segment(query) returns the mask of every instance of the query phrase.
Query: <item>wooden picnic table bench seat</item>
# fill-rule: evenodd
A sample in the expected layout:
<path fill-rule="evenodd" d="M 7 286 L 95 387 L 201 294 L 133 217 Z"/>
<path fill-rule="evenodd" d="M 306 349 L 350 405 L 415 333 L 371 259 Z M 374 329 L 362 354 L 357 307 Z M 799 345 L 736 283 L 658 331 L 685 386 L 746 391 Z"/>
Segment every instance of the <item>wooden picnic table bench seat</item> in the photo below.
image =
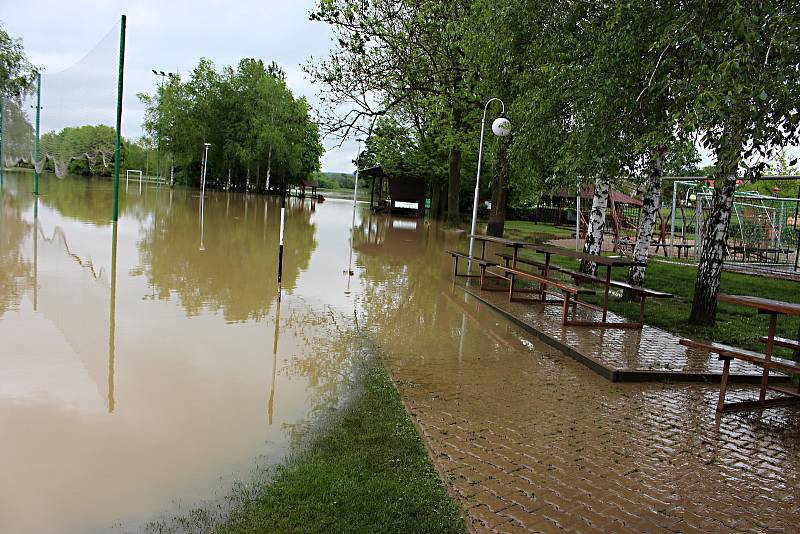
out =
<path fill-rule="evenodd" d="M 480 274 L 478 276 L 480 279 L 480 287 L 483 289 L 485 279 L 485 275 L 487 267 L 497 266 L 500 264 L 481 258 L 473 257 L 472 261 L 478 265 Z M 469 263 L 470 258 L 469 254 L 451 250 L 445 250 L 449 254 L 455 259 L 454 274 L 455 277 L 463 277 L 472 278 L 477 277 L 471 273 L 463 274 L 458 274 L 458 262 L 460 258 L 466 259 Z"/>
<path fill-rule="evenodd" d="M 499 265 L 495 266 L 505 274 L 503 275 L 489 271 L 489 274 L 509 279 L 509 301 L 513 301 L 514 287 L 515 278 L 518 277 L 538 283 L 540 287 L 539 292 L 542 296 L 541 303 L 552 303 L 555 301 L 547 301 L 545 297 L 547 293 L 552 294 L 547 288 L 550 287 L 560 290 L 563 294 L 563 314 L 562 322 L 567 325 L 569 321 L 569 306 L 580 303 L 577 301 L 573 301 L 572 296 L 594 294 L 593 290 L 572 285 L 562 281 L 548 278 L 544 276 Z"/>
<path fill-rule="evenodd" d="M 796 356 L 800 351 L 800 341 L 776 336 L 773 340 L 773 345 L 785 348 L 792 349 Z M 769 341 L 769 336 L 763 336 L 760 338 L 760 342 L 767 344 Z"/>
<path fill-rule="evenodd" d="M 538 268 L 542 270 L 546 267 L 546 263 L 542 261 L 531 259 L 523 258 L 518 256 L 516 259 L 516 263 L 521 263 L 533 266 Z M 514 258 L 513 254 L 503 253 L 497 253 L 495 254 L 505 261 L 505 267 L 509 267 Z M 553 271 L 559 271 L 560 268 L 552 264 L 548 265 L 548 270 Z"/>
<path fill-rule="evenodd" d="M 674 298 L 673 294 L 669 293 L 632 285 L 624 282 L 613 280 L 608 281 L 609 286 L 633 292 L 640 298 L 640 310 L 639 319 L 637 324 L 643 324 L 645 312 L 645 302 L 647 297 L 660 298 Z M 560 271 L 570 276 L 577 282 L 585 282 L 605 284 L 606 280 L 602 278 L 584 273 L 563 269 Z"/>
<path fill-rule="evenodd" d="M 632 285 L 625 282 L 614 280 L 610 280 L 608 285 L 618 288 L 628 290 L 647 297 L 662 298 L 674 298 L 673 294 L 669 293 Z M 577 281 L 581 280 L 593 283 L 605 283 L 605 279 L 595 276 L 580 272 L 561 269 L 561 272 L 569 275 Z"/>
<path fill-rule="evenodd" d="M 753 351 L 715 342 L 700 342 L 688 339 L 680 339 L 679 344 L 692 348 L 718 354 L 719 359 L 724 361 L 720 389 L 720 394 L 717 407 L 718 412 L 740 409 L 747 409 L 760 406 L 777 405 L 800 399 L 800 388 L 794 389 L 777 386 L 767 386 L 767 388 L 785 395 L 786 396 L 762 401 L 748 401 L 732 403 L 725 403 L 725 399 L 730 363 L 731 359 L 736 359 L 749 362 L 765 369 L 777 369 L 794 374 L 800 374 L 800 362 L 781 358 L 773 356 L 769 358 L 763 354 Z"/>

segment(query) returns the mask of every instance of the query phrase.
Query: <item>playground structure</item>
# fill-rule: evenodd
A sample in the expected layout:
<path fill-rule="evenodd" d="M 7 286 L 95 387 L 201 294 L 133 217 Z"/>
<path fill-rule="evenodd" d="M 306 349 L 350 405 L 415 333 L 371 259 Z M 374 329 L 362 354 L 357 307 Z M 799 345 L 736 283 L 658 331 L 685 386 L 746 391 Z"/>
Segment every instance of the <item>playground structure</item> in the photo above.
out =
<path fill-rule="evenodd" d="M 532 221 L 537 222 L 542 222 L 568 228 L 575 231 L 580 239 L 584 239 L 588 225 L 588 219 L 591 209 L 595 190 L 594 186 L 582 186 L 578 195 L 565 189 L 550 192 L 542 197 L 534 210 Z M 609 194 L 604 233 L 610 237 L 615 253 L 624 250 L 628 244 L 632 244 L 637 234 L 642 205 L 641 201 L 618 190 L 610 189 Z"/>
<path fill-rule="evenodd" d="M 737 183 L 730 223 L 728 231 L 726 264 L 746 264 L 751 267 L 769 267 L 797 271 L 800 233 L 798 211 L 800 207 L 800 189 L 797 196 L 781 196 L 782 191 L 793 191 L 790 184 L 800 182 L 800 177 L 790 176 L 774 177 L 769 175 L 765 180 L 777 180 L 788 185 L 782 188 L 776 186 L 770 196 L 754 190 L 743 190 L 744 181 Z M 672 201 L 663 203 L 664 207 L 659 213 L 660 220 L 653 237 L 654 244 L 658 243 L 669 257 L 700 257 L 703 244 L 703 229 L 711 213 L 714 189 L 712 182 L 703 177 L 666 177 L 665 181 L 672 181 Z"/>

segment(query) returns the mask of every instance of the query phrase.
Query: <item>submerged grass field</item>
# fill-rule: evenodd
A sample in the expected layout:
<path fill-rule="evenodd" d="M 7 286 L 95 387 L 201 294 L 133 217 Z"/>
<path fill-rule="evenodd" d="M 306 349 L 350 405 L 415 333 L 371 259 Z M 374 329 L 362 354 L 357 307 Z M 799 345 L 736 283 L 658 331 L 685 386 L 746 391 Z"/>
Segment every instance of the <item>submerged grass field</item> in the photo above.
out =
<path fill-rule="evenodd" d="M 263 488 L 256 497 L 245 501 L 217 531 L 221 533 L 260 532 L 397 532 L 464 533 L 466 529 L 457 504 L 450 498 L 430 460 L 422 442 L 383 366 L 377 362 L 365 373 L 363 393 L 332 428 L 306 450 L 278 469 L 271 483 Z"/>

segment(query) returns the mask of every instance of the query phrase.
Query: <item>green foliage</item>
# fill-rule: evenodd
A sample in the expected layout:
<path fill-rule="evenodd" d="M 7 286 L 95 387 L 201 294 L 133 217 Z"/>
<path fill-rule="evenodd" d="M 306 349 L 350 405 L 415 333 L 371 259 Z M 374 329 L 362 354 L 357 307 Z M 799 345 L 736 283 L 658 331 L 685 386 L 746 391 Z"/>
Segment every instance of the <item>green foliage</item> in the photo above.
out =
<path fill-rule="evenodd" d="M 402 405 L 400 398 L 381 364 L 376 363 L 367 371 L 363 393 L 346 412 L 341 421 L 306 451 L 278 470 L 273 480 L 254 498 L 235 511 L 228 523 L 217 529 L 222 533 L 249 532 L 392 532 L 461 533 L 466 531 L 457 506 L 449 497 L 429 459 L 426 449 Z"/>
<path fill-rule="evenodd" d="M 252 184 L 259 175 L 263 181 L 269 171 L 272 183 L 296 182 L 319 170 L 319 160 L 323 152 L 317 125 L 311 119 L 308 104 L 304 98 L 295 99 L 286 84 L 284 72 L 274 63 L 266 67 L 261 60 L 243 59 L 236 68 L 226 67 L 219 72 L 211 61 L 202 58 L 185 83 L 176 75 L 159 88 L 156 96 L 138 95 L 146 106 L 145 128 L 158 151 L 172 154 L 178 171 L 191 183 L 199 183 L 204 142 L 210 143 L 207 174 L 210 183 L 225 183 L 230 175 L 233 187 L 245 185 L 248 175 Z"/>
<path fill-rule="evenodd" d="M 12 38 L 0 24 L 0 95 L 18 96 L 28 87 L 35 77 L 35 69 L 28 60 L 24 52 L 21 40 Z"/>

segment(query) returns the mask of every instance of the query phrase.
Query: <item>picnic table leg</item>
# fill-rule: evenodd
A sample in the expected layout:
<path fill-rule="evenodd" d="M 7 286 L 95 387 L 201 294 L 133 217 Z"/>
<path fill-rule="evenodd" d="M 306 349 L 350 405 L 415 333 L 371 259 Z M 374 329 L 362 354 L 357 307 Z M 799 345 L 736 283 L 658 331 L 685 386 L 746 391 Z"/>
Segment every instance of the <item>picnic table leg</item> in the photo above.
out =
<path fill-rule="evenodd" d="M 458 256 L 454 256 L 455 263 L 454 272 L 454 278 L 458 276 L 457 272 L 458 262 Z"/>
<path fill-rule="evenodd" d="M 513 298 L 514 277 L 514 273 L 509 273 L 510 280 L 509 287 L 509 302 L 511 302 Z"/>
<path fill-rule="evenodd" d="M 486 242 L 484 239 L 482 242 L 482 252 L 481 259 L 485 259 L 485 254 Z"/>
<path fill-rule="evenodd" d="M 512 255 L 513 257 L 512 264 L 512 268 L 515 269 L 517 268 L 517 264 L 518 248 L 517 246 L 513 246 L 513 251 Z"/>
<path fill-rule="evenodd" d="M 551 254 L 548 251 L 545 255 L 545 264 L 543 270 L 543 278 L 548 279 L 549 277 L 549 267 Z M 546 292 L 545 294 L 546 287 L 544 283 L 540 283 L 540 295 L 542 303 L 546 300 Z"/>
<path fill-rule="evenodd" d="M 770 320 L 767 345 L 765 355 L 766 362 L 770 362 L 774 347 L 774 341 L 777 318 L 777 313 L 770 313 Z M 760 403 L 764 403 L 768 383 L 769 373 L 769 365 L 765 365 L 763 371 L 759 400 Z"/>
<path fill-rule="evenodd" d="M 610 288 L 611 272 L 611 266 L 607 264 L 606 269 L 606 273 L 605 288 L 603 304 L 602 311 L 602 322 L 605 323 L 606 321 L 608 305 L 608 300 Z"/>
<path fill-rule="evenodd" d="M 569 321 L 570 296 L 570 294 L 566 291 L 564 291 L 563 305 L 563 309 L 562 324 L 567 325 Z"/>
<path fill-rule="evenodd" d="M 644 317 L 645 305 L 646 295 L 642 293 L 640 304 L 640 308 L 639 321 L 643 326 L 644 322 Z"/>
<path fill-rule="evenodd" d="M 725 358 L 723 365 L 723 371 L 720 384 L 720 390 L 716 412 L 722 412 L 724 408 L 727 386 L 730 363 L 730 358 Z"/>

